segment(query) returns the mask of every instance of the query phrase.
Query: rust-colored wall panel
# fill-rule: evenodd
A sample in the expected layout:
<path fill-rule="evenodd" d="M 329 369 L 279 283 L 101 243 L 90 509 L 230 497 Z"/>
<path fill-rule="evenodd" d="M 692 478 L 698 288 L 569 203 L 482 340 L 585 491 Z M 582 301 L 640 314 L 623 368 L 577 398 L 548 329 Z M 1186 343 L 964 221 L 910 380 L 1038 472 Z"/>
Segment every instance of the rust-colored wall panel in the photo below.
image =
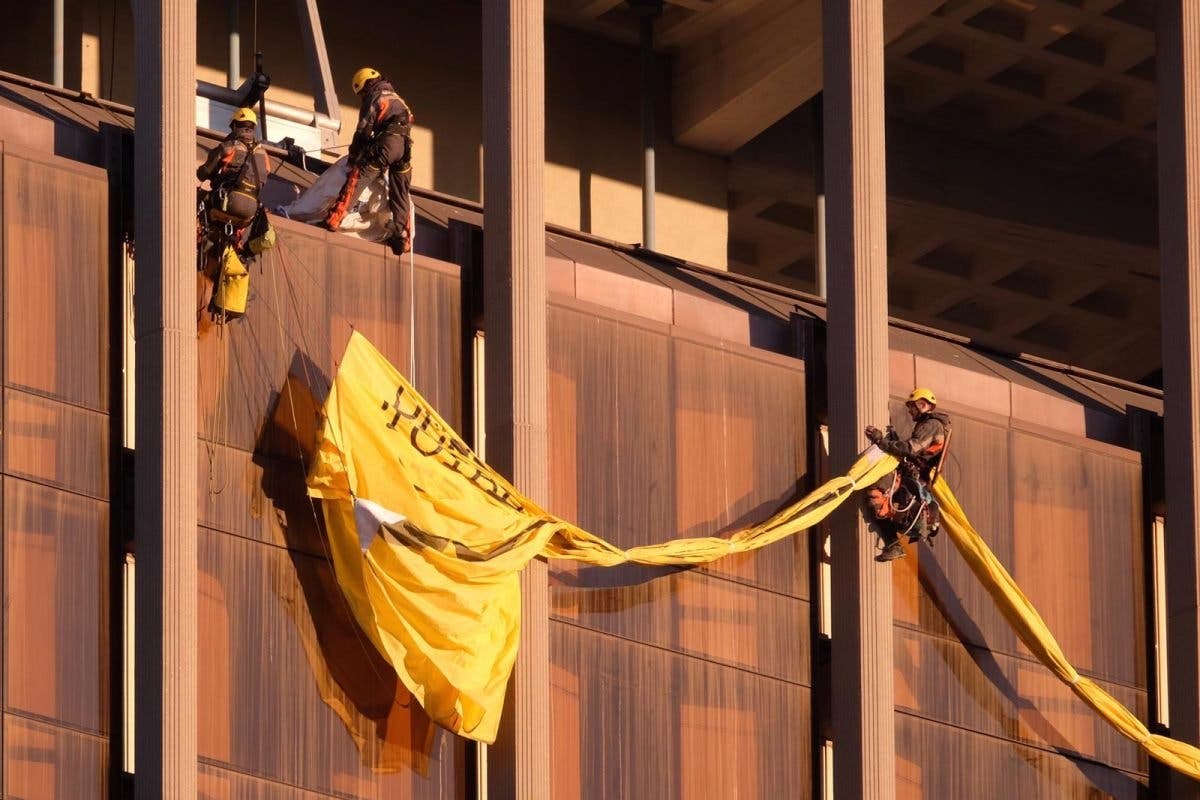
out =
<path fill-rule="evenodd" d="M 447 732 L 434 728 L 352 622 L 327 561 L 202 528 L 200 534 L 200 675 L 199 742 L 201 756 L 217 766 L 312 790 L 352 797 L 451 797 L 460 795 L 463 742 Z M 384 774 L 373 772 L 374 767 L 395 771 Z"/>
<path fill-rule="evenodd" d="M 677 526 L 682 536 L 712 535 L 765 519 L 805 487 L 800 481 L 807 471 L 805 451 L 803 372 L 761 360 L 744 351 L 675 339 L 672 367 L 676 438 Z M 808 595 L 808 551 L 806 535 L 797 536 L 753 554 L 730 556 L 703 569 L 805 599 Z"/>
<path fill-rule="evenodd" d="M 1012 438 L 1012 459 L 1015 551 L 1010 570 L 1056 636 L 1074 665 L 1081 670 L 1093 669 L 1093 640 L 1099 626 L 1092 623 L 1091 593 L 1101 590 L 1104 576 L 1092 574 L 1090 559 L 1084 557 L 1089 539 L 1083 532 L 1090 531 L 1095 522 L 1090 518 L 1083 472 L 1083 454 L 1074 448 L 1015 432 Z"/>
<path fill-rule="evenodd" d="M 361 330 L 403 372 L 409 369 L 408 267 L 379 248 L 280 222 L 280 245 L 264 257 L 263 272 L 252 272 L 252 297 L 246 318 L 201 336 L 201 399 L 198 498 L 201 525 L 201 679 L 200 736 L 204 793 L 213 797 L 267 797 L 286 789 L 288 798 L 311 792 L 349 797 L 461 797 L 464 742 L 432 726 L 352 621 L 327 561 L 318 508 L 305 497 L 303 468 L 293 429 L 310 430 L 340 354 L 353 329 Z M 455 271 L 434 262 L 419 263 L 415 274 L 418 386 L 454 426 L 461 422 L 459 280 Z M 290 370 L 316 397 L 284 385 Z"/>
<path fill-rule="evenodd" d="M 6 389 L 4 409 L 4 472 L 51 484 L 72 491 L 99 498 L 108 497 L 108 455 L 109 425 L 107 415 L 16 390 Z"/>
<path fill-rule="evenodd" d="M 796 798 L 809 796 L 811 783 L 809 697 L 807 688 L 579 628 L 563 622 L 551 622 L 553 751 L 551 764 L 556 797 L 604 799 L 622 797 L 687 798 L 695 797 Z"/>
<path fill-rule="evenodd" d="M 623 547 L 678 537 L 712 535 L 765 518 L 798 492 L 797 479 L 806 471 L 803 417 L 803 373 L 741 353 L 668 337 L 665 333 L 577 311 L 551 306 L 550 321 L 552 508 Z M 732 556 L 704 570 L 801 598 L 808 596 L 807 541 L 803 535 L 755 554 Z"/>
<path fill-rule="evenodd" d="M 754 554 L 728 559 L 710 567 L 684 572 L 633 566 L 604 569 L 552 563 L 552 713 L 555 747 L 552 769 L 556 797 L 804 797 L 810 792 L 808 541 L 802 536 Z M 679 537 L 717 534 L 766 517 L 794 494 L 805 471 L 804 370 L 777 357 L 761 358 L 746 348 L 682 338 L 663 327 L 552 303 L 549 314 L 551 509 L 624 547 Z"/>
<path fill-rule="evenodd" d="M 108 404 L 107 291 L 108 246 L 107 183 L 103 176 L 7 154 L 3 156 L 3 222 L 5 382 L 11 385 L 27 388 L 98 410 L 105 410 Z"/>
<path fill-rule="evenodd" d="M 1053 798 L 1057 800 L 1099 800 L 1104 797 L 1119 800 L 1138 800 L 1146 796 L 1146 779 L 1085 760 L 1076 760 L 1049 750 L 1033 748 L 997 738 L 916 718 L 900 711 L 896 716 L 897 800 L 942 800 L 946 798 Z"/>
<path fill-rule="evenodd" d="M 416 368 L 414 375 L 408 375 L 408 360 L 395 363 L 449 424 L 460 430 L 463 416 L 461 338 L 461 281 L 457 276 L 421 267 L 418 261 L 414 279 L 415 325 L 417 332 L 415 351 Z"/>
<path fill-rule="evenodd" d="M 305 486 L 305 470 L 300 461 L 273 458 L 203 441 L 197 451 L 199 464 L 197 489 L 199 521 L 201 526 L 328 559 L 328 545 L 323 536 L 320 505 L 307 497 Z"/>
<path fill-rule="evenodd" d="M 322 398 L 352 331 L 357 328 L 403 372 L 408 372 L 407 267 L 381 251 L 347 239 L 324 238 L 282 222 L 278 246 L 263 257 L 262 270 L 251 270 L 252 294 L 246 317 L 200 336 L 200 429 L 202 437 L 249 451 L 262 445 L 263 424 L 291 370 Z M 420 390 L 456 425 L 462 400 L 457 396 L 459 355 L 458 278 L 418 264 L 416 279 L 419 372 L 437 378 L 429 387 L 417 377 Z M 282 457 L 297 457 L 295 452 L 272 452 Z"/>
<path fill-rule="evenodd" d="M 1141 474 L 1141 464 L 1095 452 L 1086 452 L 1084 456 L 1084 476 L 1089 489 L 1086 493 L 1090 529 L 1075 528 L 1085 537 L 1082 551 L 1075 549 L 1077 559 L 1085 553 L 1093 575 L 1102 576 L 1091 597 L 1092 622 L 1100 629 L 1092 655 L 1094 672 L 1109 679 L 1145 688 L 1147 681 L 1147 635 L 1145 622 L 1146 594 L 1143 566 L 1146 562 Z"/>
<path fill-rule="evenodd" d="M 11 478 L 4 478 L 4 600 L 5 706 L 66 723 L 99 734 L 107 732 L 109 721 L 108 507 L 105 503 Z"/>
<path fill-rule="evenodd" d="M 289 785 L 225 769 L 202 760 L 198 769 L 198 800 L 326 800 L 331 794 L 306 791 Z M 383 794 L 373 794 L 368 796 L 383 798 Z"/>
<path fill-rule="evenodd" d="M 328 389 L 331 364 L 328 341 L 319 322 L 327 317 L 325 248 L 318 239 L 281 232 L 278 246 L 262 258 L 262 270 L 251 269 L 251 297 L 245 318 L 210 328 L 199 337 L 199 429 L 203 438 L 253 451 L 262 432 L 263 423 L 291 369 L 310 376 L 317 389 Z M 341 346 L 349 336 L 349 326 L 345 326 Z"/>
<path fill-rule="evenodd" d="M 672 574 L 670 570 L 633 567 L 600 568 L 584 567 L 574 570 L 559 569 L 552 575 L 552 613 L 557 617 L 605 633 L 726 664 L 800 684 L 810 684 L 809 602 L 694 571 Z"/>
<path fill-rule="evenodd" d="M 341 350 L 352 328 L 359 330 L 403 371 L 408 371 L 408 318 L 406 297 L 409 290 L 408 263 L 402 264 L 381 245 L 365 246 L 359 243 L 330 241 L 327 246 L 328 338 L 334 360 L 340 358 Z"/>
<path fill-rule="evenodd" d="M 897 708 L 920 717 L 959 728 L 1050 749 L 1073 753 L 1129 771 L 1145 773 L 1149 765 L 1137 746 L 1114 731 L 1037 661 L 996 653 L 975 646 L 965 647 L 959 642 L 897 627 L 895 633 L 895 691 Z M 1147 709 L 1147 693 L 1126 686 L 1104 682 L 1103 687 L 1144 719 Z"/>
<path fill-rule="evenodd" d="M 15 716 L 10 713 L 3 716 L 4 730 L 4 796 L 24 800 L 77 800 L 106 797 L 109 756 L 106 739 Z"/>
<path fill-rule="evenodd" d="M 1106 679 L 1135 684 L 1145 682 L 1144 598 L 1139 588 L 1142 582 L 1140 467 L 1138 463 L 1014 431 L 1012 435 L 1012 459 L 1015 551 L 1011 570 L 1077 668 Z"/>

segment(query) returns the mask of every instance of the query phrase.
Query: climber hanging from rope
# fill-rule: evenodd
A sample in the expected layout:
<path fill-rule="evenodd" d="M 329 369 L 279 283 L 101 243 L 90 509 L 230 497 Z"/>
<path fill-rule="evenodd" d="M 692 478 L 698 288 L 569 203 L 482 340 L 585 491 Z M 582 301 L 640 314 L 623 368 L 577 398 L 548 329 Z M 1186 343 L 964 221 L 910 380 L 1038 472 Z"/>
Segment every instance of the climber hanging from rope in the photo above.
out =
<path fill-rule="evenodd" d="M 929 489 L 942 466 L 952 433 L 950 415 L 936 410 L 937 399 L 930 389 L 918 387 L 913 390 L 906 402 L 906 408 L 915 426 L 907 439 L 901 439 L 891 426 L 884 432 L 873 426 L 865 428 L 865 435 L 871 443 L 901 460 L 895 473 L 869 492 L 868 502 L 879 525 L 884 547 L 877 560 L 888 561 L 905 556 L 898 537 L 906 536 L 911 543 L 935 537 L 940 525 L 938 507 Z"/>
<path fill-rule="evenodd" d="M 389 204 L 391 216 L 385 240 L 397 256 L 411 250 L 412 235 L 410 207 L 412 113 L 408 106 L 378 71 L 370 67 L 363 67 L 353 75 L 352 88 L 361 99 L 358 124 L 349 151 L 350 169 L 339 196 L 323 222 L 328 229 L 336 231 L 356 198 L 362 185 L 369 185 L 381 177 L 386 177 Z"/>
<path fill-rule="evenodd" d="M 209 189 L 199 188 L 198 231 L 198 268 L 214 286 L 209 308 L 215 319 L 222 320 L 244 314 L 248 289 L 245 262 L 273 244 L 274 236 L 259 198 L 270 172 L 270 158 L 255 135 L 257 116 L 251 108 L 238 108 L 230 120 L 230 134 L 210 150 L 205 162 L 197 169 L 198 180 L 209 182 Z"/>

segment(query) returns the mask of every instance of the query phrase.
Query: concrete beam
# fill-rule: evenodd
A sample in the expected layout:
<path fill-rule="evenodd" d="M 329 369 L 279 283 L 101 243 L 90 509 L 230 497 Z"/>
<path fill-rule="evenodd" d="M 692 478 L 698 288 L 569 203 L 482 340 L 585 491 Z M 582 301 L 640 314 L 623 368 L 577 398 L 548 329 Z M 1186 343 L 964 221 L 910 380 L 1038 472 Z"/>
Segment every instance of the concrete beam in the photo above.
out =
<path fill-rule="evenodd" d="M 136 273 L 138 290 L 135 297 L 136 391 L 139 411 L 136 422 L 135 542 L 137 562 L 136 643 L 136 794 L 139 799 L 197 797 L 197 557 L 196 434 L 197 356 L 194 267 L 195 239 L 195 0 L 139 0 L 134 17 L 134 52 L 136 61 L 135 184 Z"/>
<path fill-rule="evenodd" d="M 686 47 L 675 59 L 673 83 L 673 133 L 677 142 L 706 151 L 725 155 L 732 152 L 822 90 L 821 43 L 821 0 L 763 0 L 719 30 Z M 897 37 L 945 0 L 887 0 L 885 26 L 887 41 Z"/>
<path fill-rule="evenodd" d="M 887 237 L 884 101 L 884 19 L 879 0 L 827 0 L 823 22 L 826 68 L 824 99 L 828 336 L 827 377 L 832 471 L 841 475 L 864 446 L 863 427 L 882 424 L 888 420 Z M 875 536 L 866 525 L 857 501 L 839 510 L 832 539 L 832 675 L 835 797 L 890 800 L 895 797 L 895 732 L 893 688 L 892 569 L 873 561 Z"/>
<path fill-rule="evenodd" d="M 489 462 L 538 503 L 548 500 L 547 372 L 544 183 L 544 14 L 542 0 L 496 0 L 483 5 L 484 187 L 484 273 L 486 354 L 486 443 Z M 487 784 L 492 798 L 550 798 L 548 579 L 546 562 L 535 559 L 520 575 L 522 598 L 521 642 L 496 745 L 489 749 Z"/>
<path fill-rule="evenodd" d="M 1166 577 L 1170 717 L 1170 735 L 1185 742 L 1200 745 L 1200 553 L 1198 499 L 1200 495 L 1200 253 L 1200 6 L 1189 0 L 1160 0 L 1158 7 L 1157 43 L 1160 252 L 1165 437 L 1166 546 L 1172 556 L 1167 560 Z M 1200 798 L 1200 784 L 1178 775 L 1171 775 L 1169 798 Z"/>

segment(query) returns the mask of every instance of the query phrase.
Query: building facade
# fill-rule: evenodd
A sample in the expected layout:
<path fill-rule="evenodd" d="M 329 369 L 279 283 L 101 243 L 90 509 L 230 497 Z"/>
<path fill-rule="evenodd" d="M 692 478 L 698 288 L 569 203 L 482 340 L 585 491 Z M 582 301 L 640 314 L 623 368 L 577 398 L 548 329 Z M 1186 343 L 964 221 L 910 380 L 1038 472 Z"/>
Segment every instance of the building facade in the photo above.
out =
<path fill-rule="evenodd" d="M 847 710 L 882 701 L 892 725 L 867 734 L 892 741 L 882 797 L 1187 797 L 1189 792 L 1101 721 L 1026 652 L 948 542 L 914 548 L 893 566 L 868 565 L 891 604 L 885 633 L 835 628 L 843 521 L 702 569 L 592 568 L 551 561 L 525 590 L 542 626 L 525 634 L 547 678 L 529 694 L 547 713 L 543 742 L 483 749 L 434 727 L 355 626 L 334 577 L 319 512 L 304 496 L 303 450 L 349 332 L 363 331 L 477 448 L 496 408 L 497 345 L 484 200 L 485 132 L 480 7 L 451 1 L 348 17 L 320 9 L 336 76 L 368 60 L 396 78 L 418 115 L 415 258 L 277 217 L 280 244 L 254 268 L 248 316 L 198 337 L 195 399 L 196 533 L 195 783 L 200 798 L 524 796 L 496 775 L 539 773 L 539 797 L 832 797 L 852 796 L 831 765 L 870 754 L 838 737 Z M 1074 664 L 1158 731 L 1185 734 L 1198 710 L 1167 688 L 1189 679 L 1166 622 L 1189 597 L 1186 576 L 1168 572 L 1168 481 L 1179 474 L 1164 445 L 1162 390 L 1126 381 L 1159 372 L 1157 216 L 1143 207 L 1147 177 L 1083 158 L 1038 177 L 1039 144 L 1017 172 L 1004 124 L 970 137 L 952 111 L 986 83 L 1002 121 L 1025 90 L 994 79 L 1012 40 L 1029 63 L 1049 63 L 1037 125 L 1077 99 L 1051 80 L 1084 71 L 1137 99 L 1145 77 L 1112 79 L 1118 57 L 1135 62 L 1148 18 L 1139 4 L 995 3 L 891 3 L 877 36 L 890 85 L 907 88 L 903 104 L 862 123 L 852 102 L 847 118 L 887 138 L 887 196 L 868 180 L 848 196 L 884 210 L 891 302 L 879 413 L 904 426 L 902 400 L 914 385 L 933 386 L 956 425 L 946 476 L 978 528 L 1045 618 Z M 642 241 L 638 71 L 629 18 L 617 3 L 546 3 L 544 225 L 535 224 L 545 296 L 521 300 L 544 317 L 544 410 L 546 507 L 623 547 L 724 531 L 760 519 L 831 474 L 830 433 L 848 362 L 828 341 L 844 301 L 812 294 L 818 282 L 816 195 L 845 202 L 838 174 L 814 175 L 822 151 L 807 95 L 779 115 L 738 95 L 707 110 L 692 84 L 707 68 L 702 49 L 726 42 L 730 60 L 771 20 L 830 41 L 808 3 L 671 3 L 657 25 L 660 137 L 656 250 L 619 243 Z M 3 431 L 1 794 L 21 798 L 130 796 L 137 775 L 135 648 L 151 639 L 132 625 L 137 596 L 138 449 L 134 315 L 139 292 L 132 73 L 125 6 L 83 3 L 67 9 L 80 20 L 78 78 L 102 89 L 89 96 L 43 84 L 37 46 L 13 49 L 0 84 Z M 304 62 L 285 49 L 293 6 L 263 3 L 255 35 L 288 103 L 304 104 Z M 871 698 L 839 695 L 846 636 L 880 639 L 891 689 Z M 224 84 L 226 17 L 200 15 L 197 78 Z M 271 176 L 270 198 L 294 196 L 315 176 L 286 162 Z M 1028 328 L 1054 328 L 1039 352 L 1057 361 L 1013 352 Z M 1069 113 L 1087 135 L 1106 107 L 1098 99 Z M 785 75 L 812 72 L 788 37 Z M 197 159 L 216 139 L 202 127 L 187 135 Z M 1136 116 L 1132 101 L 1119 105 L 1122 127 Z M 241 4 L 242 43 L 254 19 Z M 957 69 L 954 93 L 937 81 Z M 27 8 L 26 30 L 45 23 Z"/>

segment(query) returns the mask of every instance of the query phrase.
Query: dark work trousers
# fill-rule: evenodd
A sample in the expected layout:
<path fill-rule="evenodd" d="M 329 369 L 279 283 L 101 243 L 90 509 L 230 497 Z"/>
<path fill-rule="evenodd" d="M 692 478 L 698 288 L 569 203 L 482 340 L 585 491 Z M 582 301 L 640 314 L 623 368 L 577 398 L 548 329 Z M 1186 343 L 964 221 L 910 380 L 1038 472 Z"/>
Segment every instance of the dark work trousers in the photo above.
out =
<path fill-rule="evenodd" d="M 383 136 L 372 145 L 369 157 L 361 168 L 359 185 L 368 185 L 380 177 L 386 169 L 388 180 L 389 205 L 392 219 L 388 232 L 388 243 L 397 254 L 405 252 L 410 245 L 412 233 L 409 228 L 410 212 L 410 202 L 411 164 L 409 160 L 410 147 L 406 137 L 400 134 L 388 134 Z"/>

